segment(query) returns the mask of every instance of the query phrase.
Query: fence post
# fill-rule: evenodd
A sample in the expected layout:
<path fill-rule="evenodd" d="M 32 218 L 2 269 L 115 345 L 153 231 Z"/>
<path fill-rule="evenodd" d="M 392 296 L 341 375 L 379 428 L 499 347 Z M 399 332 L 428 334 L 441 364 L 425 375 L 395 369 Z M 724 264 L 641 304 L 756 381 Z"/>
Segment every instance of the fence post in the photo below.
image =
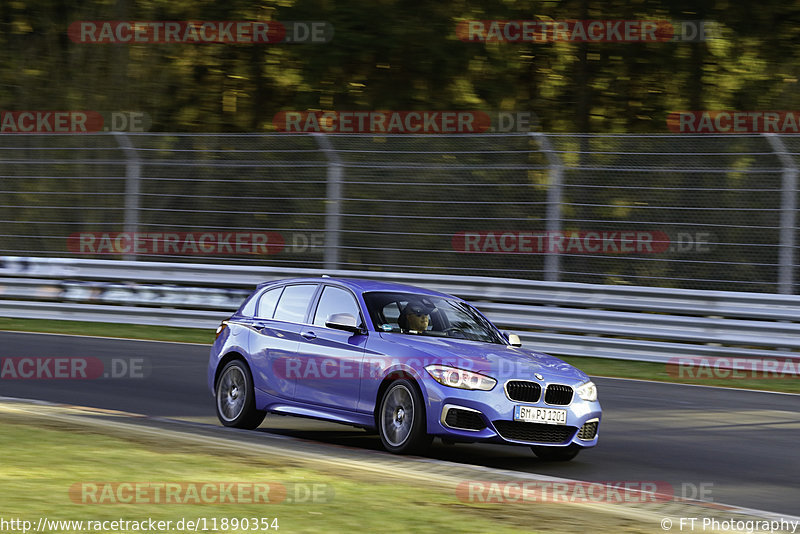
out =
<path fill-rule="evenodd" d="M 328 138 L 322 133 L 312 133 L 318 145 L 325 155 L 328 161 L 326 198 L 324 266 L 327 270 L 337 270 L 339 266 L 341 215 L 341 183 L 343 171 L 341 159 Z"/>
<path fill-rule="evenodd" d="M 553 150 L 552 144 L 545 134 L 538 132 L 529 132 L 536 137 L 548 161 L 549 167 L 549 185 L 547 195 L 546 222 L 547 241 L 549 249 L 545 255 L 544 266 L 544 280 L 558 282 L 560 275 L 560 255 L 549 246 L 550 237 L 561 231 L 561 213 L 563 169 L 561 160 Z"/>
<path fill-rule="evenodd" d="M 122 148 L 126 158 L 126 175 L 124 221 L 124 231 L 132 238 L 138 232 L 139 219 L 139 208 L 141 165 L 140 159 L 128 136 L 123 132 L 114 131 L 113 133 L 116 137 L 119 147 Z M 123 255 L 123 260 L 137 260 L 136 247 L 132 246 L 132 253 Z"/>
<path fill-rule="evenodd" d="M 765 133 L 764 135 L 783 166 L 780 229 L 780 239 L 778 285 L 778 291 L 782 294 L 792 294 L 794 281 L 794 256 L 797 201 L 797 183 L 798 169 L 792 157 L 787 150 L 781 138 L 774 133 Z"/>

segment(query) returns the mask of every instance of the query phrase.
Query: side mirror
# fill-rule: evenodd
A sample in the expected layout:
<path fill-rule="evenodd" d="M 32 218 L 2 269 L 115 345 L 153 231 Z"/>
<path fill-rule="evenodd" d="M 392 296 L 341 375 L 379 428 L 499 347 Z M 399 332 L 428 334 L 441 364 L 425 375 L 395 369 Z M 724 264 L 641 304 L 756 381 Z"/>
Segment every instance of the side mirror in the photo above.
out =
<path fill-rule="evenodd" d="M 522 346 L 522 343 L 518 335 L 514 334 L 507 334 L 508 341 L 509 345 L 513 346 L 518 347 Z"/>
<path fill-rule="evenodd" d="M 337 313 L 329 316 L 324 325 L 329 328 L 341 330 L 359 334 L 363 333 L 362 328 L 358 325 L 357 320 L 354 316 L 348 313 Z"/>

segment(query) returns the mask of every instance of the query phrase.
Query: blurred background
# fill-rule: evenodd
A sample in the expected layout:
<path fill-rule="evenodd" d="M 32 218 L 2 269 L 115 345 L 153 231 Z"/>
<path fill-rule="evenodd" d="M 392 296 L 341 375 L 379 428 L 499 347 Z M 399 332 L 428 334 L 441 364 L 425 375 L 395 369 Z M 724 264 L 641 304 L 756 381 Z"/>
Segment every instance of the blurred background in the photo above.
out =
<path fill-rule="evenodd" d="M 798 47 L 800 7 L 796 2 L 764 1 L 755 5 L 716 1 L 603 1 L 514 2 L 485 0 L 449 3 L 393 1 L 205 1 L 34 1 L 10 0 L 0 3 L 0 104 L 4 110 L 45 109 L 138 110 L 150 114 L 153 132 L 260 132 L 270 130 L 273 116 L 280 110 L 333 109 L 388 109 L 401 110 L 456 109 L 525 110 L 537 113 L 543 132 L 667 132 L 665 121 L 669 111 L 716 109 L 767 110 L 800 108 Z M 176 21 L 327 21 L 335 28 L 330 44 L 256 45 L 125 44 L 107 45 L 73 42 L 66 31 L 72 22 L 89 20 Z M 455 32 L 458 21 L 471 20 L 698 20 L 714 22 L 714 38 L 701 42 L 611 43 L 464 43 Z"/>
<path fill-rule="evenodd" d="M 800 163 L 800 138 L 793 135 L 677 133 L 667 125 L 670 112 L 712 110 L 798 110 L 800 4 L 773 1 L 738 5 L 723 1 L 556 2 L 242 1 L 118 1 L 3 1 L 0 8 L 0 109 L 7 113 L 27 111 L 95 111 L 106 117 L 139 114 L 144 127 L 77 135 L 1 133 L 0 138 L 0 255 L 155 260 L 483 275 L 544 280 L 797 293 L 797 167 Z M 470 110 L 523 113 L 532 118 L 526 131 L 456 135 L 287 134 L 276 131 L 275 113 L 296 110 Z M 68 30 L 74 22 L 110 21 L 323 21 L 334 30 L 329 42 L 258 44 L 131 43 L 119 44 L 75 42 Z M 706 24 L 706 37 L 681 35 L 664 42 L 465 42 L 458 37 L 458 23 L 471 20 L 576 20 L 687 21 Z M 232 253 L 222 245 L 203 253 L 143 247 L 140 251 L 70 247 L 83 236 L 108 237 L 174 232 L 183 244 L 209 232 L 217 245 L 225 232 L 268 232 L 273 248 Z M 656 250 L 590 250 L 586 241 L 571 248 L 525 249 L 521 234 L 564 236 L 644 232 Z M 464 234 L 479 235 L 478 248 L 465 249 Z M 485 239 L 508 236 L 501 247 Z"/>

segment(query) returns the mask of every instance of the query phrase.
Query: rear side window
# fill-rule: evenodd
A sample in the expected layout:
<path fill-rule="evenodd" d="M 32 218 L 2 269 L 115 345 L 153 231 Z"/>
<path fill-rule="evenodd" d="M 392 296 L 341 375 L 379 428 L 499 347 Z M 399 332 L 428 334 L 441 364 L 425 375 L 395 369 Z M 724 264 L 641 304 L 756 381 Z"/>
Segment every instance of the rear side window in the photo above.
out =
<path fill-rule="evenodd" d="M 325 322 L 331 315 L 339 313 L 348 313 L 352 315 L 356 318 L 357 323 L 361 323 L 359 307 L 353 296 L 349 291 L 339 288 L 327 285 L 324 289 L 319 301 L 314 319 L 313 324 L 319 326 L 325 326 Z"/>
<path fill-rule="evenodd" d="M 258 299 L 258 294 L 253 294 L 242 307 L 240 312 L 242 316 L 247 317 L 251 317 L 255 315 L 256 306 Z"/>
<path fill-rule="evenodd" d="M 313 284 L 303 284 L 286 286 L 281 295 L 274 313 L 274 319 L 290 322 L 303 322 L 307 309 L 312 297 L 316 291 L 317 285 Z"/>
<path fill-rule="evenodd" d="M 258 304 L 256 315 L 258 318 L 269 319 L 273 316 L 282 288 L 276 288 L 267 291 L 261 295 Z"/>

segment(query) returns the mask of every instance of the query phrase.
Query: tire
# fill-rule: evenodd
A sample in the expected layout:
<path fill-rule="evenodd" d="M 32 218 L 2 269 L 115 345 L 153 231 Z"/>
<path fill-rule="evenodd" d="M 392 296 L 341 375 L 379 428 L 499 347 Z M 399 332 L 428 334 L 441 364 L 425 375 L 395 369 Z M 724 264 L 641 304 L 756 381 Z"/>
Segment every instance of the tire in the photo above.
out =
<path fill-rule="evenodd" d="M 569 461 L 575 458 L 583 447 L 573 444 L 565 447 L 531 446 L 531 448 L 537 457 L 546 461 Z"/>
<path fill-rule="evenodd" d="M 391 383 L 382 396 L 376 416 L 378 431 L 382 442 L 387 451 L 397 454 L 421 454 L 426 450 L 432 441 L 432 437 L 426 433 L 426 421 L 423 397 L 415 383 L 407 379 L 400 379 Z"/>
<path fill-rule="evenodd" d="M 265 417 L 267 412 L 255 409 L 255 396 L 251 372 L 245 362 L 238 360 L 233 360 L 226 364 L 219 376 L 215 390 L 215 403 L 217 415 L 220 421 L 224 426 L 245 429 L 254 429 L 258 427 Z"/>

